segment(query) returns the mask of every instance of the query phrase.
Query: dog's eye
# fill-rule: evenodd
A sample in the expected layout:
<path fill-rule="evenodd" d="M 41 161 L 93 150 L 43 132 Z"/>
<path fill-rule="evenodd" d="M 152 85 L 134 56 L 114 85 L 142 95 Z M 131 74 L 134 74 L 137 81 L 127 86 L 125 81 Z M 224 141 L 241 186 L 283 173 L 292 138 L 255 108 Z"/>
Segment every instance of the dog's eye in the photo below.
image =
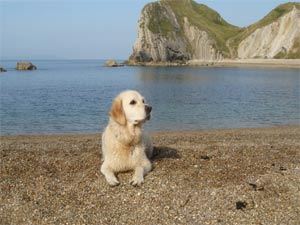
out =
<path fill-rule="evenodd" d="M 142 102 L 145 103 L 145 100 L 143 98 Z"/>
<path fill-rule="evenodd" d="M 135 99 L 134 101 L 133 99 L 130 103 L 130 105 L 135 105 L 136 103 Z"/>

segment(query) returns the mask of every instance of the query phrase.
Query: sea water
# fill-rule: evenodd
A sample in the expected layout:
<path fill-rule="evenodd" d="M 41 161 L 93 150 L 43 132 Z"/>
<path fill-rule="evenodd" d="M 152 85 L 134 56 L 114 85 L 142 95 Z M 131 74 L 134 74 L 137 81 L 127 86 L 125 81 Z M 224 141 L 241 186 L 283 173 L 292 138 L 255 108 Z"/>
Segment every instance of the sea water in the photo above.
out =
<path fill-rule="evenodd" d="M 1 61 L 0 65 L 8 70 L 4 73 L 0 73 L 0 127 L 1 135 L 63 133 L 89 133 L 100 132 L 105 126 L 108 120 L 108 113 L 113 99 L 119 92 L 129 89 L 138 90 L 153 108 L 152 118 L 146 125 L 146 129 L 152 131 L 217 129 L 224 128 L 260 127 L 280 125 L 299 124 L 300 120 L 300 69 L 260 68 L 168 67 L 117 67 L 113 68 L 103 67 L 104 60 L 41 60 L 31 61 L 39 68 L 34 71 L 18 71 L 14 69 L 16 61 Z"/>

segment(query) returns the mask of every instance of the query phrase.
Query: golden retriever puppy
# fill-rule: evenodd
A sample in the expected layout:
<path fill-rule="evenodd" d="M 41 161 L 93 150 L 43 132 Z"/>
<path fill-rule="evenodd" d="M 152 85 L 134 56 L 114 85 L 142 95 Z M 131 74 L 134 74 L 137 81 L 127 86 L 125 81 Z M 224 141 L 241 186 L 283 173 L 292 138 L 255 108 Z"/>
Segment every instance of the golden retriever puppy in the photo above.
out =
<path fill-rule="evenodd" d="M 114 99 L 109 115 L 109 122 L 102 135 L 102 151 L 103 163 L 101 167 L 101 171 L 110 185 L 115 186 L 119 184 L 119 182 L 115 174 L 119 172 L 134 170 L 134 174 L 130 183 L 135 186 L 139 186 L 144 182 L 144 177 L 151 169 L 151 163 L 149 159 L 152 155 L 153 148 L 149 137 L 143 132 L 142 127 L 143 123 L 150 119 L 150 114 L 152 107 L 146 104 L 144 97 L 136 91 L 129 90 L 121 93 Z"/>

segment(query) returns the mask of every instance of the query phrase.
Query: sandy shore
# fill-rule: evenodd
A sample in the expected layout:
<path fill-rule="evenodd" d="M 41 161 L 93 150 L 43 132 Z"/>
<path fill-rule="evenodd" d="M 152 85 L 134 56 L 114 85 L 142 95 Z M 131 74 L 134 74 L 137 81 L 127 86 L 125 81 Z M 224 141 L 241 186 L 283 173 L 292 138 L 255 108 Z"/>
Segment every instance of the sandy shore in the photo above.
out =
<path fill-rule="evenodd" d="M 300 224 L 300 126 L 285 127 L 188 132 L 160 132 L 152 135 L 155 147 L 155 156 L 153 160 L 154 169 L 146 178 L 143 186 L 139 188 L 132 187 L 129 183 L 131 172 L 118 175 L 122 185 L 113 188 L 109 187 L 100 173 L 100 134 L 86 135 L 13 136 L 0 137 L 1 162 L 0 185 L 1 190 L 0 217 L 0 224 L 152 224 L 282 224 Z"/>
<path fill-rule="evenodd" d="M 300 59 L 239 59 L 235 60 L 225 59 L 226 60 L 214 61 L 206 61 L 192 60 L 188 62 L 188 65 L 199 66 L 204 66 L 223 67 L 268 67 L 281 68 L 279 67 L 286 68 L 300 68 Z"/>

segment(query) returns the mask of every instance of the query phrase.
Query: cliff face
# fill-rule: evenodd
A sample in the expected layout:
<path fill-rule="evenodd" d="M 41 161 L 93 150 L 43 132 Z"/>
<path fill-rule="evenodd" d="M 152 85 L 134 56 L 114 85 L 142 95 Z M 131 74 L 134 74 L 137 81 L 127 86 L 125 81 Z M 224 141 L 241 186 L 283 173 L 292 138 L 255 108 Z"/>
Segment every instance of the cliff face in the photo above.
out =
<path fill-rule="evenodd" d="M 299 45 L 300 39 L 300 11 L 294 6 L 292 10 L 288 13 L 266 26 L 257 29 L 240 43 L 238 47 L 238 58 L 282 58 L 287 57 L 299 52 L 299 46 L 297 49 L 297 42 Z"/>
<path fill-rule="evenodd" d="M 230 51 L 225 47 L 225 42 L 214 33 L 214 29 L 218 30 L 218 26 L 222 28 L 218 31 L 222 34 L 224 27 L 233 33 L 239 29 L 228 24 L 214 11 L 203 5 L 198 4 L 190 0 L 162 0 L 147 5 L 143 8 L 138 24 L 138 37 L 133 48 L 133 52 L 130 58 L 131 61 L 138 62 L 151 62 L 184 61 L 194 59 L 213 60 L 222 59 Z M 209 15 L 204 14 L 205 10 L 209 12 Z"/>
<path fill-rule="evenodd" d="M 191 51 L 191 55 L 190 59 L 216 60 L 224 58 L 223 57 L 222 52 L 218 51 L 214 46 L 215 46 L 215 41 L 209 37 L 208 33 L 191 24 L 190 23 L 187 17 L 184 17 L 184 22 L 183 31 L 189 46 L 194 50 Z"/>
<path fill-rule="evenodd" d="M 300 58 L 300 3 L 289 3 L 281 5 L 274 9 L 265 17 L 256 23 L 245 28 L 238 28 L 226 22 L 218 13 L 206 6 L 195 2 L 191 0 L 161 0 L 146 5 L 142 11 L 138 24 L 138 37 L 134 45 L 132 54 L 129 59 L 130 63 L 149 62 L 180 62 L 190 60 L 218 60 L 228 58 Z"/>
<path fill-rule="evenodd" d="M 180 31 L 180 26 L 173 11 L 169 7 L 165 6 L 158 2 L 159 3 L 151 3 L 144 8 L 141 15 L 138 25 L 138 37 L 134 46 L 134 51 L 131 57 L 134 61 L 145 62 L 153 61 L 157 62 L 160 61 L 164 61 L 185 60 L 190 58 L 190 54 L 186 50 L 186 42 L 182 36 L 177 36 L 177 31 Z M 158 23 L 162 26 L 159 26 L 155 23 Z"/>

